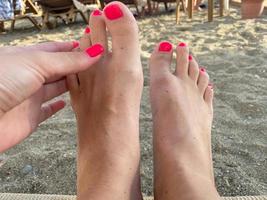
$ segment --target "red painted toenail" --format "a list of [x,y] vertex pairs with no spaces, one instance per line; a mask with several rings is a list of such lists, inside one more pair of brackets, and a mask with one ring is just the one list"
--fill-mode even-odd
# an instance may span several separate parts
[[161,42],[159,46],[159,51],[164,52],[170,52],[172,49],[172,44],[168,42]]
[[73,47],[74,49],[78,47],[79,47],[79,42],[77,41],[73,41]]
[[189,61],[192,61],[193,59],[192,55],[189,55],[188,57]]
[[119,5],[115,4],[110,4],[112,5],[108,5],[104,10],[104,12],[107,18],[111,20],[115,20],[122,17],[123,15],[123,13]]
[[93,11],[92,15],[95,16],[101,16],[102,14],[103,13],[99,10],[97,9]]
[[182,47],[186,47],[187,45],[187,44],[182,42],[177,46]]
[[206,69],[202,67],[200,69],[201,72],[205,73],[206,71]]
[[99,44],[96,44],[92,46],[85,50],[86,53],[91,57],[95,57],[103,53],[104,52],[104,48],[103,46]]
[[208,85],[212,90],[214,87],[212,83],[209,83]]
[[89,34],[91,31],[92,30],[88,27],[86,27],[85,32],[84,30],[85,34]]

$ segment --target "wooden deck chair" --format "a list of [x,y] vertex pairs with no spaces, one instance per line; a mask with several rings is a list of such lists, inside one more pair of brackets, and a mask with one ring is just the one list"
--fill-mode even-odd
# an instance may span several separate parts
[[[160,3],[164,3],[165,9],[167,11],[169,10],[168,5],[168,3],[176,3],[176,23],[178,24],[180,20],[180,12],[181,8],[186,14],[186,4],[185,0],[152,0],[153,2],[158,4]],[[156,9],[157,11],[157,8]]]
[[[62,20],[65,24],[69,24],[70,22],[74,22],[76,19],[77,14],[80,14],[83,20],[87,25],[88,21],[88,17],[86,17],[84,13],[75,7],[72,0],[37,0],[38,4],[42,7],[43,13],[43,27],[52,28],[53,26],[49,20],[51,16],[52,17],[56,19],[56,24],[58,18]],[[81,3],[86,4],[96,4],[96,0],[80,0]]]
[[[22,19],[28,19],[39,31],[41,28],[41,27],[36,19],[36,18],[41,16],[41,10],[36,6],[32,0],[23,0],[23,5],[22,10],[14,12],[14,18],[9,20],[4,20],[0,22],[5,23],[3,22],[12,20],[11,25],[11,31],[13,31],[14,30],[16,21]],[[14,6],[15,8],[15,5]]]

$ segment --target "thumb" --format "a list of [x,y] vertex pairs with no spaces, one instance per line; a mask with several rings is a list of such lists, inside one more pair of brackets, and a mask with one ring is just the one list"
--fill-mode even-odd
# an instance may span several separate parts
[[95,44],[87,49],[83,52],[58,52],[54,53],[48,52],[35,52],[33,57],[33,63],[32,67],[36,69],[44,78],[46,83],[47,82],[55,81],[67,75],[77,73],[83,71],[87,69],[99,60],[104,51],[104,47],[99,44]]

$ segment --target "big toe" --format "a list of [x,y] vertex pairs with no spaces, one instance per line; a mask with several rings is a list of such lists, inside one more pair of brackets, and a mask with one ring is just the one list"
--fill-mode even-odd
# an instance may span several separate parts
[[122,60],[127,60],[129,63],[131,58],[135,60],[140,58],[139,46],[138,31],[138,27],[135,19],[133,15],[129,9],[123,4],[119,2],[113,2],[109,4],[104,8],[104,17],[106,25],[111,35],[112,39],[112,56],[116,57],[120,59],[125,58]]

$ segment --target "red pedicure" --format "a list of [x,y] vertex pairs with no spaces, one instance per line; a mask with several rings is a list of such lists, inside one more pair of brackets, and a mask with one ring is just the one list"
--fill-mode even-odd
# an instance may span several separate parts
[[86,27],[85,32],[84,30],[85,34],[89,34],[91,31],[92,30],[88,27]]
[[164,52],[170,52],[172,49],[172,44],[168,42],[161,42],[159,46],[159,51]]
[[188,57],[189,61],[192,61],[193,59],[192,55],[189,55]]
[[202,67],[200,69],[201,72],[205,73],[206,71],[206,69]]
[[209,83],[208,85],[212,90],[214,87],[212,83]]
[[104,48],[103,46],[99,44],[96,44],[86,49],[85,52],[91,57],[95,57],[103,53],[104,52]]
[[123,13],[119,5],[117,4],[110,4],[112,5],[108,5],[104,10],[104,12],[106,16],[109,20],[115,20],[122,17],[123,15]]
[[73,41],[73,47],[74,49],[78,47],[80,46],[78,45],[80,45],[78,41]]
[[92,15],[95,16],[101,16],[102,15],[102,11],[101,11],[97,9],[93,11]]
[[180,42],[178,46],[181,47],[186,47],[188,45],[185,43],[181,42],[181,44]]

